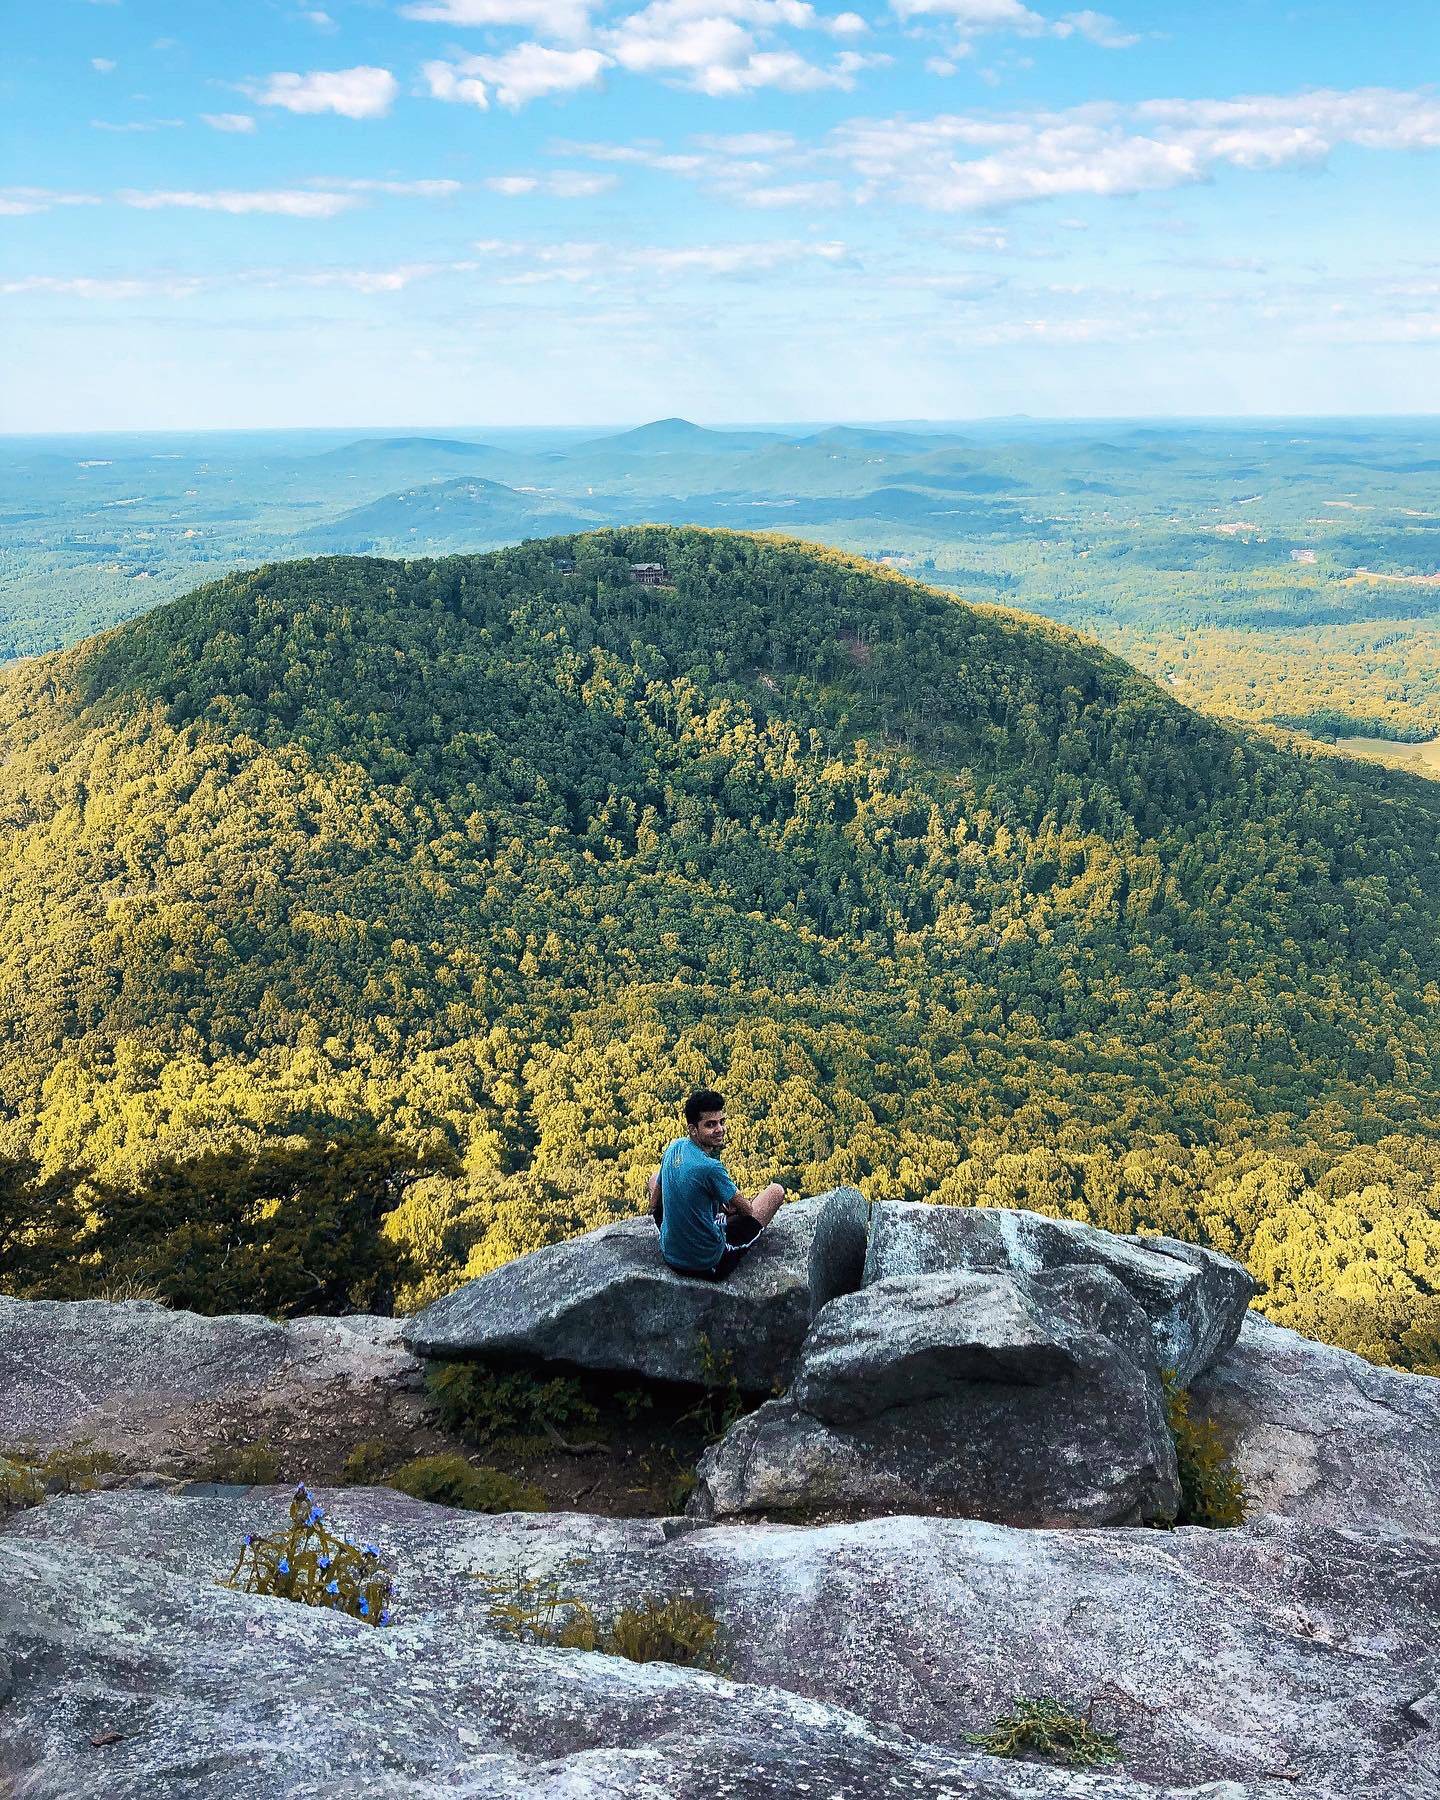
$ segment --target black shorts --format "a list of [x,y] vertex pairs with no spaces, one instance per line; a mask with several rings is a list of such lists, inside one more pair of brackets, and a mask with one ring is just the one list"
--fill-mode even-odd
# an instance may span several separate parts
[[758,1238],[764,1228],[753,1216],[743,1211],[727,1217],[725,1226],[726,1246],[714,1268],[707,1270],[684,1269],[672,1264],[668,1265],[678,1273],[692,1278],[713,1281],[723,1280],[739,1266],[745,1254]]

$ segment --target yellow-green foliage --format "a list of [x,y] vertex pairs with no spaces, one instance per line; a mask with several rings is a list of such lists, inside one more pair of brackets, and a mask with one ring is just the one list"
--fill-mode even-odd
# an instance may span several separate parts
[[426,1376],[427,1388],[446,1427],[477,1444],[503,1437],[536,1432],[547,1425],[558,1431],[573,1422],[591,1426],[598,1421],[598,1410],[585,1398],[579,1382],[571,1377],[541,1377],[524,1370],[495,1370],[469,1361],[432,1362]]
[[77,1493],[93,1490],[100,1477],[115,1470],[117,1460],[107,1452],[96,1449],[91,1440],[86,1439],[45,1452],[32,1444],[0,1452],[0,1512],[38,1504],[53,1492]]
[[1227,1450],[1213,1421],[1193,1419],[1190,1410],[1190,1395],[1176,1385],[1175,1370],[1164,1371],[1164,1386],[1168,1422],[1176,1447],[1182,1505],[1174,1523],[1219,1528],[1237,1526],[1247,1518],[1249,1496],[1239,1475],[1229,1460]]
[[530,1578],[522,1575],[497,1576],[480,1570],[473,1575],[490,1596],[489,1620],[500,1632],[521,1642],[616,1655],[637,1663],[660,1662],[717,1671],[722,1665],[721,1627],[706,1603],[694,1595],[653,1596],[603,1619],[585,1599],[567,1591],[558,1575]]
[[[217,1306],[402,1308],[546,1243],[635,1210],[688,1087],[717,1083],[731,1104],[731,1171],[743,1187],[775,1176],[802,1193],[862,1183],[868,1198],[1001,1202],[1214,1243],[1251,1264],[1272,1318],[1412,1368],[1440,1361],[1440,787],[1223,728],[1066,629],[946,598],[832,552],[731,534],[641,528],[430,562],[320,559],[233,575],[103,637],[0,674],[0,821],[11,878],[0,889],[0,1151],[0,1262],[9,1291],[44,1293],[133,1274]],[[417,1161],[311,1173],[292,1195],[275,1160],[194,1172],[205,1152],[248,1155],[340,1124],[406,1147]],[[41,1191],[89,1170],[112,1188],[101,1242]],[[676,584],[660,596],[629,581],[630,560],[664,561]]]
[[302,1484],[290,1504],[290,1527],[261,1537],[247,1534],[237,1564],[222,1585],[248,1592],[281,1597],[303,1604],[327,1607],[377,1626],[391,1623],[395,1580],[382,1565],[378,1549],[374,1545],[357,1546],[325,1524],[325,1512]]
[[1081,1715],[1051,1696],[1017,1698],[1013,1713],[995,1721],[986,1731],[965,1734],[967,1740],[995,1756],[1018,1758],[1041,1758],[1074,1767],[1095,1767],[1118,1761],[1118,1738],[1094,1727],[1088,1713]]
[[473,1465],[457,1453],[440,1453],[416,1458],[388,1475],[386,1484],[417,1499],[483,1513],[546,1511],[547,1503],[541,1491],[497,1469]]

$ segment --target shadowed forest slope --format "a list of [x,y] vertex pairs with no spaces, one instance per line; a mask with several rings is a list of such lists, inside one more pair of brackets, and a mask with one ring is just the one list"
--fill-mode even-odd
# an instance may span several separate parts
[[[843,555],[781,540],[657,528],[595,533],[436,562],[311,559],[232,576],[72,650],[22,664],[0,677],[0,1087],[6,1148],[43,1165],[138,1182],[157,1160],[319,1128],[368,1126],[418,1148],[453,1150],[459,1167],[412,1183],[385,1228],[416,1259],[411,1301],[553,1237],[634,1207],[686,1088],[713,1079],[730,1096],[736,1176],[816,1189],[857,1180],[871,1197],[996,1201],[1200,1237],[1247,1258],[1281,1319],[1392,1360],[1434,1365],[1440,1321],[1440,787],[1242,735],[1199,717],[1090,641],[1025,616],[970,606]],[[673,586],[634,586],[631,561],[663,561]]]

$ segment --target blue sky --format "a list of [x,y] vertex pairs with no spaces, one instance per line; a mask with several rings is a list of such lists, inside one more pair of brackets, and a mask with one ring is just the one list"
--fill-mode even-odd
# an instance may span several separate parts
[[613,424],[676,413],[707,421],[1440,411],[1440,10],[1433,1],[1111,0],[1113,11],[1012,0],[627,0],[327,0],[323,9],[276,0],[50,0],[10,11],[0,195],[0,326],[6,347],[0,430],[340,425]]

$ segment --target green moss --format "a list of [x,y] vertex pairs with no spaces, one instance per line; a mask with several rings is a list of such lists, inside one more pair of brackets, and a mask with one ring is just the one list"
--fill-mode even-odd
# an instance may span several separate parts
[[548,1505],[540,1491],[494,1468],[472,1465],[460,1454],[442,1453],[417,1458],[390,1474],[387,1484],[415,1498],[467,1510],[485,1513],[545,1511]]
[[1050,1695],[1036,1698],[1018,1697],[1013,1712],[995,1721],[986,1731],[965,1734],[966,1740],[995,1756],[1026,1759],[1037,1758],[1075,1767],[1096,1767],[1118,1761],[1118,1739],[1093,1727],[1088,1713],[1081,1715]]
[[1190,1395],[1177,1385],[1175,1370],[1164,1371],[1164,1387],[1168,1422],[1176,1448],[1182,1502],[1174,1524],[1219,1528],[1242,1525],[1248,1515],[1249,1497],[1242,1480],[1229,1459],[1226,1448],[1212,1420],[1195,1420],[1190,1413]]

